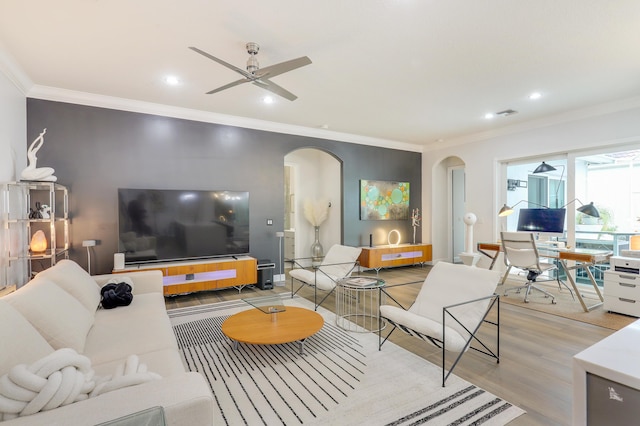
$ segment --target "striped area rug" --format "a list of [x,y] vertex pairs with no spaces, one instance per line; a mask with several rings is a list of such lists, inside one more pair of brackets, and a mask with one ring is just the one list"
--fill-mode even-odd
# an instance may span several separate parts
[[[190,371],[198,371],[206,378],[214,394],[216,409],[214,424],[239,425],[295,425],[299,424],[336,425],[408,425],[417,424],[446,425],[503,425],[524,413],[521,409],[455,376],[450,377],[445,388],[441,387],[441,371],[438,367],[390,342],[378,351],[378,334],[346,332],[335,326],[335,314],[319,308],[326,322],[321,331],[306,340],[302,356],[297,343],[277,345],[238,345],[237,351],[221,331],[221,325],[230,315],[250,308],[244,301],[229,301],[214,304],[168,310],[185,364]],[[284,297],[285,305],[308,307],[313,306],[304,299]]]

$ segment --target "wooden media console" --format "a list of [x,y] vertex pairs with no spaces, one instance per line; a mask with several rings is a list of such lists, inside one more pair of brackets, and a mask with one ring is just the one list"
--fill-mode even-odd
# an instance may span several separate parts
[[432,248],[431,244],[403,244],[401,245],[391,245],[372,247],[363,247],[358,260],[361,266],[365,268],[370,268],[378,270],[385,267],[390,267],[410,265],[418,263],[423,263],[432,260]]
[[160,270],[163,275],[164,288],[163,293],[167,296],[233,287],[239,288],[257,283],[257,260],[249,256],[238,256],[234,258],[220,258],[204,260],[184,261],[164,263],[133,265],[126,266],[124,269],[114,270],[113,273],[123,273],[141,271]]

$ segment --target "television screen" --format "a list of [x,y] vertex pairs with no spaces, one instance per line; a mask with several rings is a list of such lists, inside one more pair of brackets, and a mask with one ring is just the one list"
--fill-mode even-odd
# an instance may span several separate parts
[[249,253],[249,193],[233,191],[171,190],[139,189],[120,188],[118,192],[119,218],[119,252],[124,253],[126,263],[135,263],[229,256]]
[[518,221],[517,231],[523,231],[543,233],[564,233],[564,226],[566,209],[562,208],[558,209],[520,209]]

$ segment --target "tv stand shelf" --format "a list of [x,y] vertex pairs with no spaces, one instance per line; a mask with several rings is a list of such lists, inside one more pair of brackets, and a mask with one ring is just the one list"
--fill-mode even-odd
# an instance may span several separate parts
[[124,273],[138,271],[158,270],[162,272],[164,287],[163,294],[167,296],[234,287],[238,288],[257,283],[257,260],[249,256],[237,256],[233,258],[217,258],[213,259],[150,264],[128,265],[124,269],[114,270],[113,273]]
[[432,246],[429,244],[400,244],[402,245],[367,247],[363,247],[359,260],[360,265],[365,268],[371,268],[377,271],[382,268],[387,267],[403,266],[426,262],[432,260]]

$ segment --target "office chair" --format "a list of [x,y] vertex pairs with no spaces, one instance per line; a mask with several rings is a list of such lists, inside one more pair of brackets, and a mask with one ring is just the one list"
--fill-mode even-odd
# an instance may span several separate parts
[[[504,254],[504,259],[507,269],[500,284],[504,284],[512,267],[520,269],[527,272],[527,281],[524,285],[506,290],[503,295],[507,296],[508,292],[515,291],[519,294],[522,289],[525,289],[524,302],[529,303],[528,297],[532,289],[541,293],[550,298],[552,305],[556,303],[555,298],[552,294],[535,285],[539,276],[552,270],[557,270],[557,266],[553,263],[541,262],[533,233],[527,232],[501,232],[501,242]],[[571,296],[575,299],[573,292],[567,285],[558,278],[543,280],[546,281],[557,281],[559,288],[563,285],[570,291]]]

